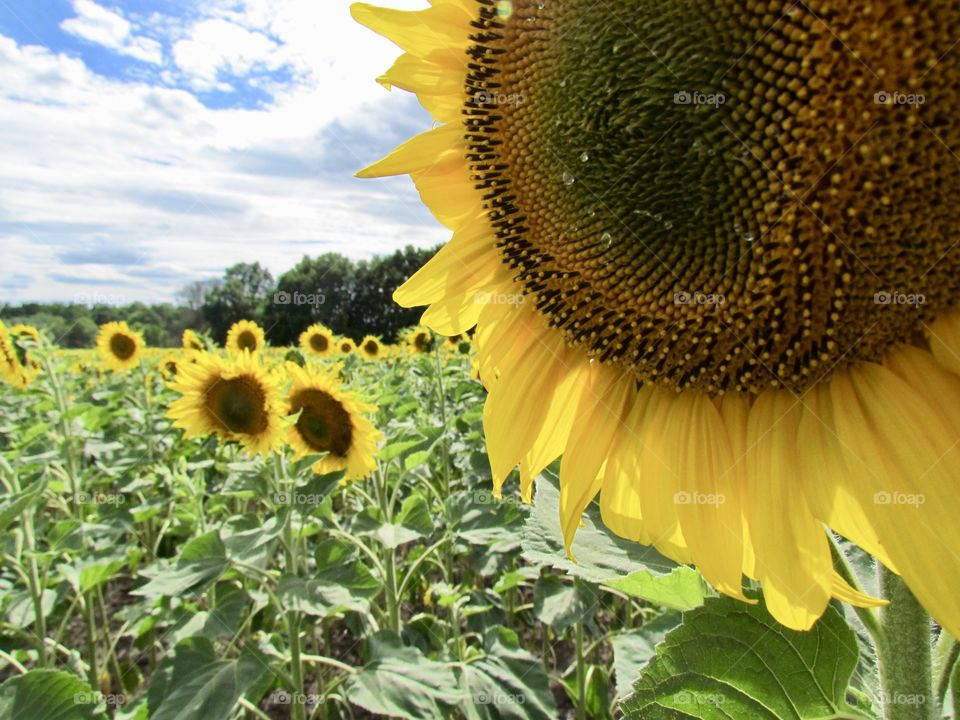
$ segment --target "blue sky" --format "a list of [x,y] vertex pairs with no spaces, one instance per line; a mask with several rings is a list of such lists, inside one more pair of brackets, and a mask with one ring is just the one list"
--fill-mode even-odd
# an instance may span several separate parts
[[[446,233],[423,207],[408,178],[358,181],[352,174],[413,134],[428,129],[431,122],[412,97],[399,91],[387,92],[373,81],[400,51],[352,21],[345,0],[0,0],[0,298],[0,302],[45,301],[103,302],[167,301],[189,282],[218,276],[232,262],[260,260],[277,276],[306,255],[335,251],[358,259],[388,252],[407,244],[428,247],[446,240]],[[391,0],[379,3],[412,10],[424,6],[424,0]]]

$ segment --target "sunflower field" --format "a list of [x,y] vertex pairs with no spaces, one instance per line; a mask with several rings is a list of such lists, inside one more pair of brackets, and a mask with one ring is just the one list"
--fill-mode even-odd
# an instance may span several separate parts
[[[167,719],[404,717],[408,718],[817,717],[875,718],[876,668],[866,627],[869,611],[830,607],[811,632],[781,628],[762,607],[716,596],[696,570],[610,533],[593,507],[582,516],[573,559],[564,550],[556,466],[542,472],[528,504],[515,486],[495,498],[483,438],[483,395],[469,336],[444,338],[414,327],[397,346],[364,337],[358,346],[318,325],[304,330],[297,348],[268,348],[255,322],[234,326],[224,350],[188,330],[179,349],[150,349],[124,322],[104,325],[95,350],[58,350],[30,327],[3,328],[4,384],[0,395],[3,561],[0,601],[0,717],[45,720],[101,717]],[[865,569],[866,556],[838,545],[837,552]]]

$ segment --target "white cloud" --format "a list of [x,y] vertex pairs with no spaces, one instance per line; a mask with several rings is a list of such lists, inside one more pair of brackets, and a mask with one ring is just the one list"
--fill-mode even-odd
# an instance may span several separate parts
[[[359,259],[407,245],[431,246],[447,238],[447,232],[427,216],[408,180],[356,181],[350,175],[401,139],[396,124],[406,125],[405,133],[427,128],[425,119],[414,120],[401,93],[388,94],[373,80],[398,53],[389,43],[352,23],[344,3],[337,13],[293,0],[278,4],[269,28],[252,16],[206,17],[197,23],[220,20],[267,39],[275,48],[253,42],[242,51],[208,42],[218,58],[192,64],[197,78],[216,66],[226,79],[257,62],[287,62],[295,69],[293,83],[276,91],[274,103],[255,109],[209,109],[190,91],[147,81],[131,82],[97,75],[79,59],[0,36],[0,182],[5,189],[0,207],[0,246],[4,246],[3,275],[19,279],[0,290],[0,301],[71,299],[79,293],[107,293],[145,301],[170,300],[177,289],[191,280],[218,275],[232,262],[260,260],[278,275],[307,255],[334,250]],[[125,28],[105,23],[97,42],[118,44]],[[302,29],[294,22],[298,6],[305,11]],[[117,248],[117,262],[110,262],[111,248]],[[184,37],[214,37],[200,33]]]
[[173,54],[176,65],[188,78],[191,85],[199,89],[228,88],[228,84],[217,80],[220,73],[243,77],[256,68],[274,72],[288,62],[279,45],[262,33],[249,30],[219,17],[198,22],[190,29],[188,38],[176,42],[173,47]]
[[163,60],[162,44],[153,39],[135,35],[131,23],[120,14],[97,4],[92,0],[74,0],[73,7],[76,16],[63,21],[60,26],[65,32],[98,44],[144,62],[156,65],[162,64]]

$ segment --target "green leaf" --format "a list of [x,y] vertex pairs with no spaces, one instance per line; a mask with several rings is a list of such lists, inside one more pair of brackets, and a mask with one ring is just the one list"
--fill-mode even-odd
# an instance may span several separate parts
[[37,503],[41,499],[44,487],[42,484],[37,487],[19,494],[6,497],[0,505],[0,533],[4,530],[26,510]]
[[246,648],[237,660],[219,660],[210,641],[204,638],[194,637],[182,641],[175,646],[171,654],[164,658],[153,677],[147,696],[150,720],[228,720],[239,698],[267,672],[268,668],[263,658]]
[[[590,665],[586,668],[585,679],[585,703],[587,717],[597,720],[608,720],[612,718],[609,695],[610,681],[605,668],[597,665]],[[569,699],[575,707],[579,705],[579,693],[575,671],[562,680],[563,687]]]
[[226,555],[226,549],[216,529],[193,539],[184,545],[180,556],[174,566],[161,569],[146,585],[132,591],[132,594],[151,597],[180,595],[187,592],[200,593],[223,573],[229,565]]
[[579,622],[587,622],[592,616],[597,606],[597,595],[593,587],[583,582],[566,583],[557,575],[548,575],[538,579],[534,587],[534,612],[540,621],[549,625],[558,633]]
[[460,687],[465,696],[461,703],[461,709],[470,720],[495,720],[502,719],[533,720],[537,719],[550,720],[559,716],[549,685],[549,680],[541,660],[519,646],[517,635],[507,628],[498,628],[487,633],[484,640],[485,656],[464,666],[460,678]]
[[456,704],[460,699],[455,677],[447,665],[429,660],[416,648],[404,647],[396,636],[386,630],[371,636],[370,645],[373,660],[347,680],[346,696],[351,702],[372,713],[415,720],[445,716],[442,708]]
[[655,654],[655,648],[664,638],[667,633],[678,625],[680,618],[678,614],[672,613],[664,615],[644,624],[640,629],[615,634],[611,640],[614,656],[613,664],[615,675],[617,698],[624,698],[630,694],[633,685],[639,677],[641,670]]
[[396,521],[403,526],[419,533],[423,536],[429,535],[434,529],[434,522],[429,503],[422,493],[416,492],[406,498],[403,502],[400,510],[396,517]]
[[704,596],[703,582],[697,572],[690,567],[679,573],[674,571],[684,567],[665,557],[651,547],[617,537],[603,525],[597,505],[592,503],[583,514],[583,526],[578,529],[573,549],[576,555],[576,563],[567,557],[560,528],[558,479],[552,472],[545,472],[538,479],[534,506],[524,525],[522,535],[523,557],[533,564],[551,566],[592,582],[611,585],[611,581],[626,581],[624,591],[658,604],[689,609],[700,604]]
[[89,685],[70,673],[45,670],[34,670],[25,674],[9,678],[0,687],[0,720],[88,720],[94,718],[95,713],[102,704],[100,695],[92,690]]
[[626,717],[647,720],[701,719],[774,720],[820,718],[863,718],[844,698],[859,655],[855,634],[832,605],[809,632],[796,632],[780,626],[761,605],[753,606],[728,598],[710,598],[702,608],[684,614],[682,624],[667,635],[649,664],[645,667],[629,698],[621,705]]

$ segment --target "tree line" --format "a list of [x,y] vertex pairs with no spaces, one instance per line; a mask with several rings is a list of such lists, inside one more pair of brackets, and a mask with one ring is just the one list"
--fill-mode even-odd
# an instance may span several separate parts
[[78,348],[92,347],[100,324],[120,319],[142,333],[148,346],[179,347],[183,330],[188,328],[207,333],[221,345],[231,324],[242,319],[253,319],[264,327],[269,342],[275,345],[295,344],[301,331],[313,323],[321,322],[336,333],[358,340],[369,333],[393,343],[399,330],[417,324],[423,308],[403,309],[392,301],[393,291],[424,264],[437,250],[419,250],[409,246],[390,255],[355,262],[335,252],[313,257],[306,256],[294,267],[276,279],[259,263],[238,263],[226,268],[222,278],[190,283],[178,292],[176,303],[134,304],[26,303],[0,306],[0,318],[9,325],[20,322],[38,327],[61,347]]

